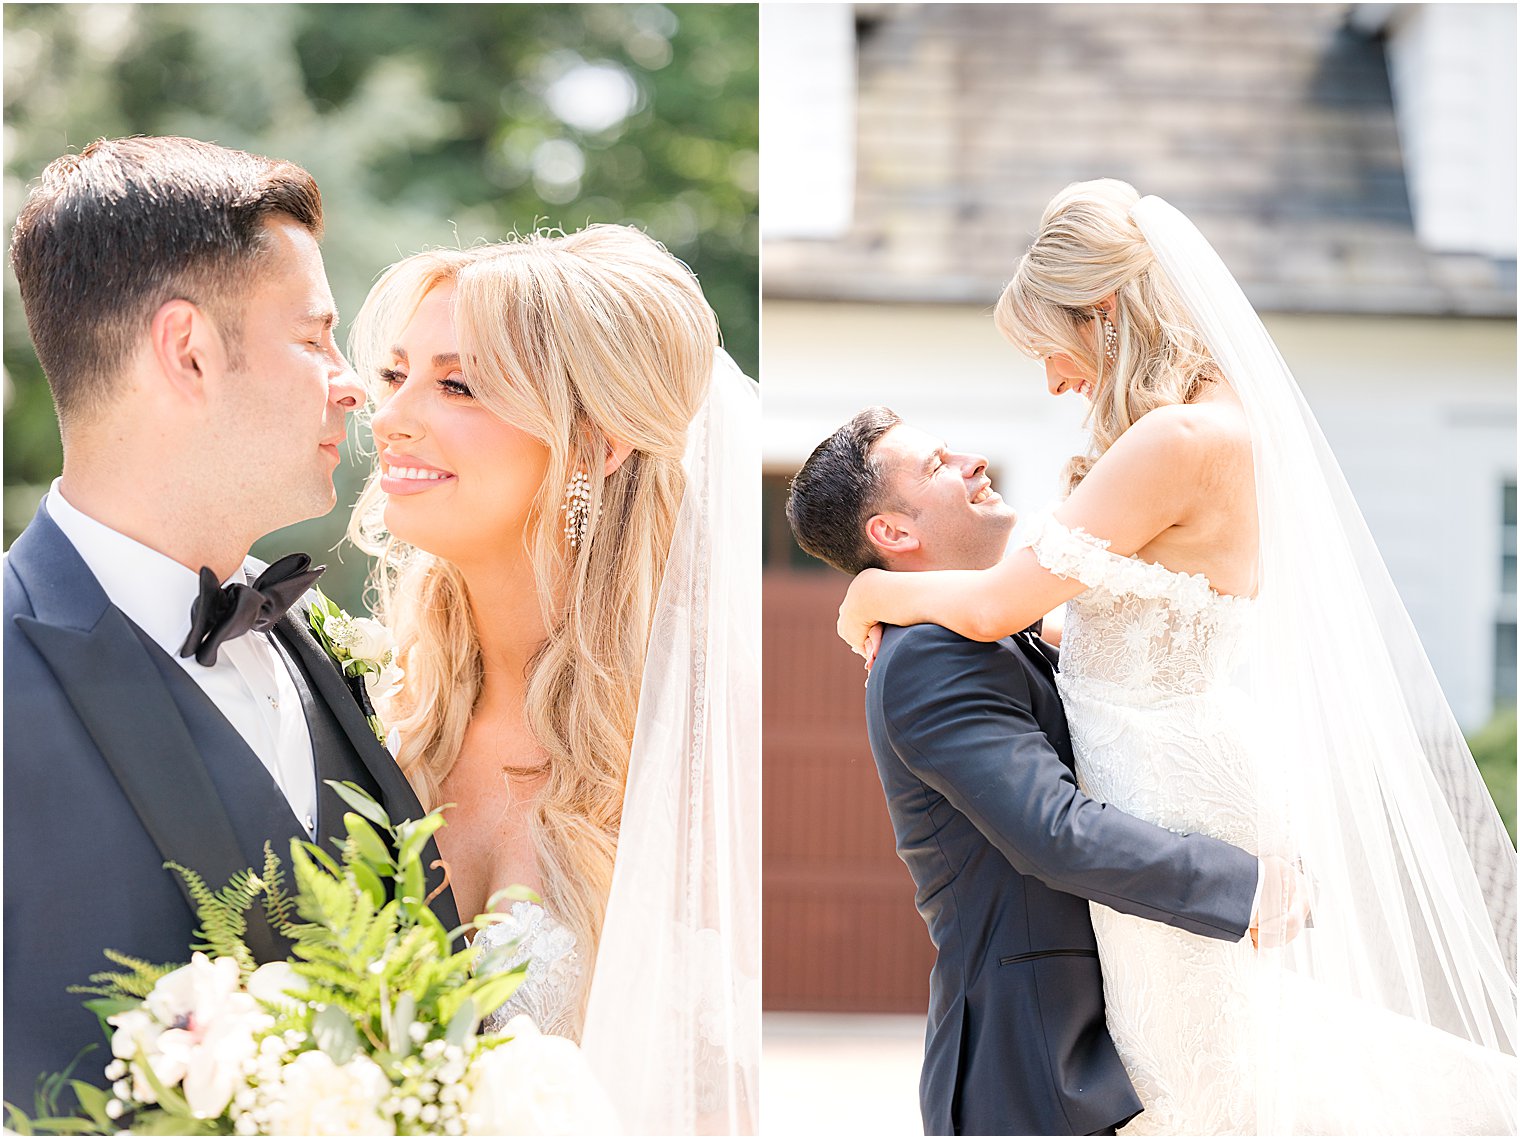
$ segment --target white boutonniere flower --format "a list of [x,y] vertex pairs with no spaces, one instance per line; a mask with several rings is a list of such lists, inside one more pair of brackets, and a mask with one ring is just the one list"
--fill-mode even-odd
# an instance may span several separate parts
[[397,650],[393,634],[384,624],[371,618],[351,616],[323,594],[320,589],[313,589],[317,599],[309,611],[310,626],[315,637],[336,663],[365,715],[371,729],[382,744],[386,742],[386,731],[374,708],[374,702],[391,697],[399,690],[405,674],[396,663]]

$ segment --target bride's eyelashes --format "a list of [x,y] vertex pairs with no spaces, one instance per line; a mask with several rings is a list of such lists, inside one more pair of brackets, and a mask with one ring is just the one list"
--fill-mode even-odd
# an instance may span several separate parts
[[[463,380],[450,377],[438,380],[438,386],[448,394],[473,399],[473,393]],[[393,389],[402,385],[408,377],[406,373],[390,368],[381,367],[377,373],[381,383]]]

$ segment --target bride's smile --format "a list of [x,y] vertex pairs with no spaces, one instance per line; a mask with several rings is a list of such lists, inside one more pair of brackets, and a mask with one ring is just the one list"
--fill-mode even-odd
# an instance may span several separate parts
[[383,472],[381,480],[382,489],[388,494],[413,494],[427,490],[446,480],[451,480],[455,477],[452,473],[429,466],[412,456],[383,450],[381,457]]
[[513,543],[520,545],[530,507],[543,482],[549,459],[548,447],[490,410],[467,377],[454,324],[455,286],[445,282],[428,291],[388,352],[389,362],[378,369],[378,405],[371,421],[381,466],[380,489],[386,494],[385,524],[397,538],[457,562],[470,561]]

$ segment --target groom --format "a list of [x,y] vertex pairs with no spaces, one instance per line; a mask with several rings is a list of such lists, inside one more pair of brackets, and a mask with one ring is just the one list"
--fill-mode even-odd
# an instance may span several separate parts
[[[1142,1109],[1105,1027],[1101,977],[1087,899],[1207,937],[1236,941],[1254,929],[1259,863],[1247,852],[1203,835],[1176,835],[1086,797],[1076,785],[1070,738],[1054,680],[1056,653],[1032,629],[994,643],[972,642],[936,625],[886,629],[867,687],[868,730],[901,857],[916,881],[918,907],[936,947],[920,1098],[926,1134],[1110,1134]],[[956,452],[881,406],[864,410],[818,446],[794,479],[786,511],[802,548],[851,575],[869,566],[901,570],[986,568],[1000,559],[1016,517],[991,490],[984,457]],[[1291,938],[1306,913],[1295,900],[1292,911],[1263,922],[1263,941]],[[1269,857],[1259,868],[1275,882],[1288,867]]]
[[[336,312],[320,255],[321,197],[312,176],[294,165],[179,137],[101,140],[48,166],[17,218],[11,252],[31,336],[58,410],[64,471],[6,557],[4,579],[4,1098],[30,1114],[38,1075],[64,1070],[86,1045],[104,1043],[98,1022],[66,988],[110,967],[106,947],[155,963],[187,960],[197,921],[181,878],[163,868],[172,858],[217,888],[239,869],[261,866],[266,841],[287,861],[292,837],[331,846],[346,808],[323,780],[349,780],[367,789],[396,820],[421,815],[419,803],[305,622],[303,559],[281,559],[266,576],[247,550],[264,533],[330,511],[346,416],[364,397],[335,340]],[[250,915],[248,941],[261,961],[284,956],[284,945],[260,915]],[[97,1047],[75,1074],[99,1082],[109,1052]],[[433,902],[447,928],[458,923],[446,889]]]

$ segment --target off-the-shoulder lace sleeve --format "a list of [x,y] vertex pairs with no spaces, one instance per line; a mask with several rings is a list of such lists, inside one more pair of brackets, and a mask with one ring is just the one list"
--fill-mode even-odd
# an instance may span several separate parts
[[1093,536],[1080,527],[1069,528],[1056,521],[1050,514],[1044,514],[1036,518],[1030,531],[1029,546],[1042,567],[1059,577],[1076,579],[1090,588],[1103,584],[1117,568],[1114,563],[1125,563],[1129,560],[1109,552],[1110,541]]
[[1185,610],[1201,608],[1218,598],[1204,575],[1184,573],[1134,557],[1126,557],[1111,552],[1109,541],[1095,537],[1079,527],[1068,528],[1047,514],[1036,519],[1032,525],[1028,544],[1042,567],[1059,576],[1076,579],[1089,588],[1102,588],[1113,594],[1166,600]]

